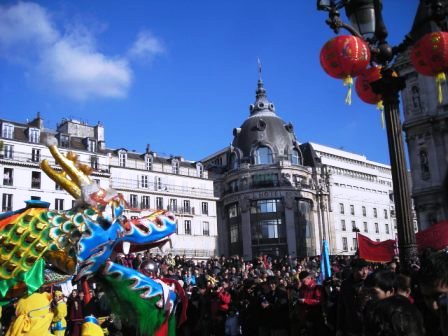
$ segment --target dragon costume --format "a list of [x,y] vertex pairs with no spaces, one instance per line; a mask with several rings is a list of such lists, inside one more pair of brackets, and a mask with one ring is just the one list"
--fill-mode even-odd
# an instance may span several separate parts
[[76,281],[93,277],[103,288],[113,311],[129,324],[135,327],[141,335],[175,335],[176,311],[179,305],[179,297],[173,288],[161,282],[150,278],[137,271],[114,263],[109,259],[115,250],[121,252],[124,244],[132,252],[142,251],[166,242],[176,230],[174,215],[161,209],[141,218],[128,220],[123,214],[126,203],[121,195],[112,189],[103,189],[90,179],[91,168],[78,162],[76,156],[70,152],[63,156],[55,144],[48,144],[49,149],[59,167],[51,167],[47,160],[41,161],[41,167],[44,172],[76,199],[75,207],[67,211],[55,211],[49,209],[49,203],[41,201],[26,201],[26,208],[6,213],[0,215],[0,297],[6,300],[22,295],[21,291],[25,289],[28,295],[36,291],[47,282],[55,282],[72,277]]

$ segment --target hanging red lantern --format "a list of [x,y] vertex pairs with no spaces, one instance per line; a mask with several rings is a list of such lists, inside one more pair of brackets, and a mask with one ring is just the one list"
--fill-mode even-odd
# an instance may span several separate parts
[[344,85],[349,87],[346,99],[347,104],[351,104],[351,88],[353,84],[353,78],[359,75],[368,65],[370,61],[370,51],[368,45],[359,37],[348,35],[344,35],[335,37],[327,42],[320,51],[320,59],[321,65],[327,74],[335,78],[344,80]]
[[411,53],[411,61],[417,72],[426,76],[436,77],[436,81],[438,88],[438,100],[440,104],[443,100],[441,84],[446,81],[445,71],[448,71],[448,32],[433,32],[425,35],[414,44]]
[[355,89],[358,95],[362,101],[368,104],[378,104],[382,99],[382,95],[374,93],[370,84],[375,81],[379,80],[382,77],[381,72],[381,67],[376,66],[369,68],[365,69],[356,79],[355,85]]

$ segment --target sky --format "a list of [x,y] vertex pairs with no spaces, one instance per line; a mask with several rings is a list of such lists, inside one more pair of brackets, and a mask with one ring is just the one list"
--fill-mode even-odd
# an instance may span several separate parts
[[[199,160],[229,145],[233,141],[232,129],[240,126],[249,115],[249,105],[254,102],[258,75],[258,57],[262,65],[262,77],[269,100],[275,104],[277,114],[286,122],[292,122],[299,142],[314,142],[364,155],[370,160],[389,164],[386,133],[381,124],[380,114],[374,105],[364,104],[354,92],[351,106],[344,104],[346,90],[341,81],[329,77],[320,66],[319,56],[322,45],[336,35],[326,25],[327,13],[316,11],[316,0],[134,0],[125,2],[112,0],[40,1],[17,1],[1,0],[0,5],[0,118],[22,122],[33,119],[39,111],[46,127],[54,129],[63,118],[75,119],[95,125],[100,121],[105,127],[107,148],[122,147],[142,153],[149,143],[152,150],[165,155],[179,155],[188,160]],[[393,45],[400,43],[412,24],[419,0],[384,1],[384,19],[389,30],[389,42]]]

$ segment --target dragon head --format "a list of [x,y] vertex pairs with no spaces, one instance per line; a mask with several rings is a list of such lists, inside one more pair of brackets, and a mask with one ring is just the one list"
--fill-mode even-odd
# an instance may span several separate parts
[[141,251],[165,243],[176,230],[176,224],[173,214],[163,210],[159,210],[140,218],[128,220],[123,214],[126,204],[123,196],[112,189],[102,188],[90,179],[91,168],[78,162],[75,154],[69,152],[66,156],[60,153],[55,143],[47,145],[52,155],[63,171],[55,171],[46,160],[42,161],[41,166],[45,173],[63,188],[77,199],[77,207],[76,216],[73,217],[74,221],[83,223],[79,226],[81,234],[77,243],[77,256],[78,267],[76,279],[92,275],[108,260],[113,252],[127,246],[131,252]]

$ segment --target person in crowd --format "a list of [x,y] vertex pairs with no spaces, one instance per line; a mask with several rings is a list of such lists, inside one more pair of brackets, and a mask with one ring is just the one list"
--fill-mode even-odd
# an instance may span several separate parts
[[21,336],[25,335],[30,336],[45,336],[50,335],[49,331],[54,315],[51,311],[51,306],[52,298],[50,293],[45,292],[41,293],[35,293],[29,296],[20,299],[17,303],[15,311],[15,317],[9,327],[6,336]]
[[425,305],[422,307],[425,320],[425,326],[429,335],[434,336],[448,336],[448,252],[445,250],[437,252],[429,253],[422,259],[422,266],[419,272],[418,277],[420,284],[420,289]]
[[390,269],[383,270],[378,270],[370,274],[366,279],[365,283],[365,287],[366,287],[372,290],[375,299],[380,300],[387,298],[395,294],[396,274],[395,272],[390,271]]
[[225,323],[225,331],[224,335],[227,336],[237,336],[241,335],[240,331],[240,327],[239,318],[236,310],[233,307],[229,309],[227,317]]
[[51,326],[52,333],[56,336],[64,336],[66,329],[67,324],[66,322],[67,310],[67,306],[64,300],[64,296],[62,292],[57,289],[54,293],[53,300],[54,306],[53,311],[54,315]]
[[289,303],[287,294],[286,289],[278,285],[278,280],[274,277],[269,277],[267,282],[268,286],[266,296],[265,294],[265,299],[261,304],[264,310],[265,315],[269,316],[269,324],[268,324],[271,336],[287,336],[289,333]]
[[320,335],[324,332],[322,330],[323,321],[322,310],[323,292],[321,286],[317,285],[311,274],[307,271],[302,271],[299,275],[299,279],[301,283],[298,293],[298,297],[296,306],[297,312],[297,317],[299,321],[299,333],[307,333],[311,335]]
[[414,303],[414,299],[411,295],[411,279],[410,277],[403,274],[398,274],[396,277],[394,287],[395,293],[396,295],[400,295],[407,298],[412,303]]
[[81,336],[81,327],[84,317],[84,302],[80,299],[78,291],[75,288],[71,293],[67,300],[67,308],[68,312],[67,317],[68,321],[67,322],[67,328],[69,336]]
[[394,296],[390,296],[374,303],[365,315],[364,324],[364,336],[424,336],[426,335],[421,314],[416,307],[411,304],[408,299],[399,295]]
[[344,335],[357,336],[361,336],[362,332],[362,315],[356,303],[357,303],[359,295],[364,286],[364,282],[368,275],[369,271],[369,264],[363,259],[354,259],[351,264],[352,270],[350,277],[342,282],[340,293],[338,300],[337,329],[336,335],[340,336]]

